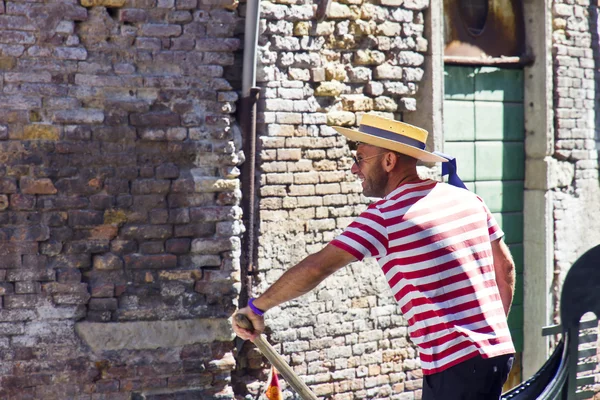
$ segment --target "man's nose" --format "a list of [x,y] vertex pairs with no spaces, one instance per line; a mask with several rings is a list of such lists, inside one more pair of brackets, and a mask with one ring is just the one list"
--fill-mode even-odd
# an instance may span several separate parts
[[351,169],[351,173],[354,174],[358,174],[360,169],[359,168],[357,163],[355,161],[352,165]]

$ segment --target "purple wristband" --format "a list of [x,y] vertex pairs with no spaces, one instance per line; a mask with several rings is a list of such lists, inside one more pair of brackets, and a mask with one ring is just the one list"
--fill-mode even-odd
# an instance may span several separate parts
[[248,302],[248,306],[255,314],[259,316],[263,316],[265,312],[262,310],[261,310],[254,305],[254,298],[250,298]]

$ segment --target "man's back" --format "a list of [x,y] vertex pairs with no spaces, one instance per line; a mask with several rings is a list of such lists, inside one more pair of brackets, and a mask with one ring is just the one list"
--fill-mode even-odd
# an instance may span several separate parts
[[495,280],[491,242],[504,235],[482,200],[471,192],[431,180],[402,185],[382,199],[374,203],[332,243],[354,255],[359,260],[368,256],[377,258],[395,297],[409,324],[409,332],[414,343],[419,346],[423,372],[429,374],[439,372],[478,354],[490,357],[514,352],[501,300]]

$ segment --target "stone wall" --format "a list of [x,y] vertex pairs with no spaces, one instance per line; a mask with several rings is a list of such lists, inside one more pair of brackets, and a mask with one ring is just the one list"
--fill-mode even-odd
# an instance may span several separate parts
[[[566,272],[579,256],[587,250],[600,242],[600,193],[598,175],[598,149],[595,141],[600,125],[596,115],[600,98],[597,70],[600,45],[597,30],[598,6],[587,1],[581,1],[576,4],[560,1],[554,3],[553,11],[554,95],[555,117],[555,148],[552,180],[554,189],[555,253],[554,252],[556,270],[555,295],[558,296]],[[559,308],[558,299],[554,306],[557,313]]]
[[224,75],[241,43],[233,36],[240,19],[234,3],[228,0],[42,0],[38,1],[0,1],[0,255],[0,293],[2,300],[0,315],[0,397],[4,399],[119,399],[188,396],[232,398],[229,371],[233,368],[232,333],[226,321],[233,311],[239,290],[240,194],[237,167],[240,141],[231,129],[237,94]]
[[[566,1],[555,1],[553,8],[553,32],[555,133],[554,176],[552,181],[556,183],[553,195],[554,201],[555,246],[554,315],[558,319],[560,294],[563,280],[572,264],[586,251],[600,242],[600,188],[598,172],[598,133],[600,129],[599,111],[600,89],[600,77],[597,71],[600,64],[600,42],[598,34],[598,4],[585,0],[574,3]],[[595,383],[585,388],[600,393],[600,366],[594,371],[586,371],[583,375],[596,374]]]
[[[375,4],[359,0],[332,2],[327,17],[319,23],[316,18],[316,6],[310,1],[261,1],[262,11],[260,25],[258,82],[262,89],[259,107],[260,161],[260,228],[258,270],[253,291],[259,294],[286,270],[307,255],[319,250],[345,228],[364,208],[368,200],[362,196],[360,185],[350,173],[352,161],[344,138],[331,129],[331,125],[356,126],[364,112],[376,112],[389,118],[402,119],[403,113],[416,110],[415,96],[423,74],[424,56],[428,44],[423,35],[427,1],[383,0]],[[408,340],[406,322],[400,314],[378,267],[370,263],[355,263],[332,276],[311,293],[269,312],[267,320],[270,340],[318,395],[333,399],[376,398],[409,399],[420,398],[421,372],[417,354]],[[251,354],[248,366],[256,371],[248,373],[247,386],[252,394],[258,392],[267,380],[261,370],[260,357]]]

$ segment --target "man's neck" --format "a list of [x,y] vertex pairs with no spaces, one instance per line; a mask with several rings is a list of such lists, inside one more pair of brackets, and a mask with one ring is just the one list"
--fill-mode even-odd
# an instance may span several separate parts
[[404,184],[420,181],[420,179],[416,170],[417,169],[410,169],[397,174],[392,178],[388,182],[385,193],[386,196],[397,188]]

